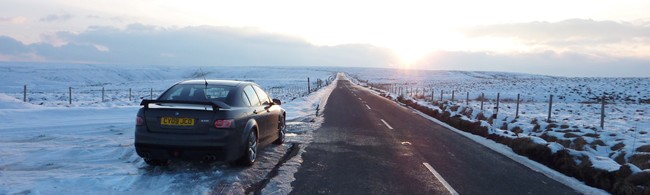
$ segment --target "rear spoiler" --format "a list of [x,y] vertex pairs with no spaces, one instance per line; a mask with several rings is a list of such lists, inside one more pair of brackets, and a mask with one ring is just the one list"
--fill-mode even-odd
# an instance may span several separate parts
[[148,109],[149,108],[149,104],[182,104],[201,105],[205,105],[212,106],[213,110],[217,110],[221,108],[225,109],[229,109],[231,107],[223,102],[217,101],[198,101],[178,100],[141,100],[143,101],[139,104],[143,107]]

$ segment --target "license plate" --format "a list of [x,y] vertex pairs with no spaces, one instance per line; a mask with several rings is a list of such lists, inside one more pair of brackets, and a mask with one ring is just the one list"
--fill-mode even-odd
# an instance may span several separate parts
[[195,123],[195,119],[193,118],[186,118],[168,117],[162,117],[161,120],[161,125],[180,126],[193,126]]

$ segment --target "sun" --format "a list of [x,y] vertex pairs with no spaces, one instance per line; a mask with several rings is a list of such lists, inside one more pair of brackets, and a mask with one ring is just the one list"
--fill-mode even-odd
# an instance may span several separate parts
[[429,54],[428,49],[415,46],[414,47],[398,48],[392,49],[399,58],[400,63],[398,67],[399,67],[403,69],[410,69],[415,68],[417,67],[419,62],[421,61]]

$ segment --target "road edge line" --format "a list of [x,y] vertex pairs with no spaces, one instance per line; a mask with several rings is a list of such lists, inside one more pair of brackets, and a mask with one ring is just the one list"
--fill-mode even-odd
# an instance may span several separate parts
[[459,195],[459,193],[453,189],[453,188],[429,163],[424,162],[423,165],[438,179],[449,192],[453,195]]
[[566,175],[550,168],[538,162],[528,159],[528,158],[515,153],[512,149],[505,145],[493,141],[483,137],[459,130],[447,124],[410,107],[406,107],[422,117],[440,125],[467,138],[496,152],[503,155],[512,160],[534,171],[542,174],[578,192],[585,194],[600,194],[604,195],[609,193],[601,189],[589,186],[575,178]]
[[390,129],[393,130],[391,129],[395,129],[387,123],[384,119],[380,119],[384,124],[385,125]]

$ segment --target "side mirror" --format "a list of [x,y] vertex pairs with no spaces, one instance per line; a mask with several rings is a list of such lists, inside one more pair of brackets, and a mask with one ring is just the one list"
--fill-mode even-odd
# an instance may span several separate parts
[[280,100],[278,99],[272,99],[273,103],[277,105],[281,105],[282,104]]

